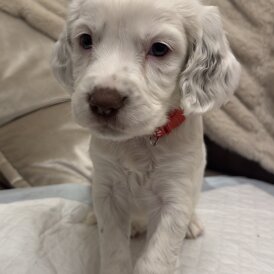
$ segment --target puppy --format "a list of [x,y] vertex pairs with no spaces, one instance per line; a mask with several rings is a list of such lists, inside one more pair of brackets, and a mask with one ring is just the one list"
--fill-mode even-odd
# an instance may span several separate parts
[[[101,274],[174,274],[180,249],[186,234],[195,237],[201,233],[201,228],[195,214],[195,208],[202,183],[205,164],[205,149],[203,141],[202,114],[223,104],[234,91],[239,81],[240,67],[231,51],[223,31],[219,13],[216,7],[205,7],[197,0],[71,0],[66,27],[55,46],[52,64],[56,76],[72,93],[72,111],[76,121],[81,125],[90,129],[92,135],[90,153],[95,169],[93,191],[94,208],[97,217],[100,242]],[[146,216],[148,221],[146,245],[135,266],[132,265],[129,248],[130,224],[135,217]]]

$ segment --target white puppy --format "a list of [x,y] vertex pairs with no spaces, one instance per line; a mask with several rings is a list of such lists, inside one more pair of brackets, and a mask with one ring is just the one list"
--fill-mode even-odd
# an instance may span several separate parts
[[[201,230],[194,211],[200,191],[205,164],[205,150],[203,140],[202,114],[225,102],[235,89],[239,81],[240,67],[231,51],[223,31],[218,9],[211,7],[205,7],[197,0],[72,0],[70,4],[67,25],[55,47],[53,61],[53,67],[57,78],[72,91],[72,108],[75,119],[80,124],[90,129],[93,135],[90,150],[95,169],[93,192],[93,198],[100,236],[101,274],[173,274],[181,245],[187,233],[194,237],[200,234]],[[148,216],[147,243],[141,256],[133,268],[129,248],[130,224],[134,215],[144,215]]]

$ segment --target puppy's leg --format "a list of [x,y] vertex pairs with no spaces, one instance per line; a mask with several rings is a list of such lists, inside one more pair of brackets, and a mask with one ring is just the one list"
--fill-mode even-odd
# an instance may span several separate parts
[[135,238],[145,233],[147,229],[147,222],[148,222],[146,217],[142,216],[137,216],[139,217],[134,216],[131,223],[131,238]]
[[100,274],[132,274],[132,266],[129,246],[130,224],[130,215],[128,211],[128,205],[126,199],[123,198],[124,194],[119,192],[119,189],[115,188],[115,194],[112,186],[103,186],[96,184],[93,190],[94,206],[98,224],[100,246],[101,266]]
[[195,213],[194,213],[188,226],[187,232],[186,234],[186,238],[189,239],[195,239],[202,235],[204,231],[203,225],[201,223],[199,219]]
[[193,211],[193,199],[192,195],[193,191],[192,187],[194,183],[187,179],[182,182],[173,182],[171,186],[166,186],[158,181],[157,184],[157,189],[153,190],[155,196],[153,203],[153,212],[150,219],[148,227],[148,241],[144,253],[137,262],[134,270],[134,274],[173,274],[176,269],[176,264],[184,237],[185,238],[188,226],[190,222]]
[[[133,220],[131,222],[131,238],[136,238],[145,233],[147,229],[147,220],[146,218],[136,217],[138,218],[133,218]],[[87,224],[93,225],[97,225],[97,220],[96,216],[94,212],[91,212],[86,221]]]
[[97,223],[97,219],[94,211],[91,211],[87,218],[86,223],[90,225],[96,225]]

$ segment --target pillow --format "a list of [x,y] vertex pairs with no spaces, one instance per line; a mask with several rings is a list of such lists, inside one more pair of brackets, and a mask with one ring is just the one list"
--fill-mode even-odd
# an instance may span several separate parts
[[52,75],[50,67],[50,57],[54,41],[32,28],[23,21],[17,18],[0,11],[0,54],[0,102],[1,106],[0,111],[0,126],[12,120],[25,114],[41,108],[69,100],[69,96],[59,85]]
[[88,154],[89,140],[90,134],[75,124],[70,117],[70,107],[69,96],[59,85],[52,75],[49,62],[52,48],[54,41],[28,25],[23,21],[0,11],[0,63],[0,105],[0,174],[4,181],[8,181],[13,187],[20,187],[67,183],[86,183],[91,181],[92,166]]
[[66,183],[87,183],[91,181],[92,169],[91,161],[88,154],[89,142],[90,134],[71,120],[70,113],[70,102],[65,103],[45,108],[24,116],[0,128],[0,149],[5,160],[5,165],[0,165],[0,170],[12,185],[16,187],[48,185]]

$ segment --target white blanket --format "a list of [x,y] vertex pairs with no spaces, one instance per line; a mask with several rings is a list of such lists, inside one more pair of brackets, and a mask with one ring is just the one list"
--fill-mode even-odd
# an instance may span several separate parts
[[[178,274],[274,274],[274,187],[263,183],[241,179],[223,178],[206,179],[206,185],[207,191],[203,192],[199,206],[199,213],[206,227],[205,235],[197,240],[186,240],[183,246]],[[99,257],[98,252],[98,239],[96,227],[88,223],[90,208],[86,204],[62,198],[48,198],[36,200],[16,202],[7,204],[0,204],[0,274],[98,274]],[[134,259],[138,256],[143,244],[143,239],[133,241],[132,248]],[[219,182],[222,182],[222,187],[219,187]]]

